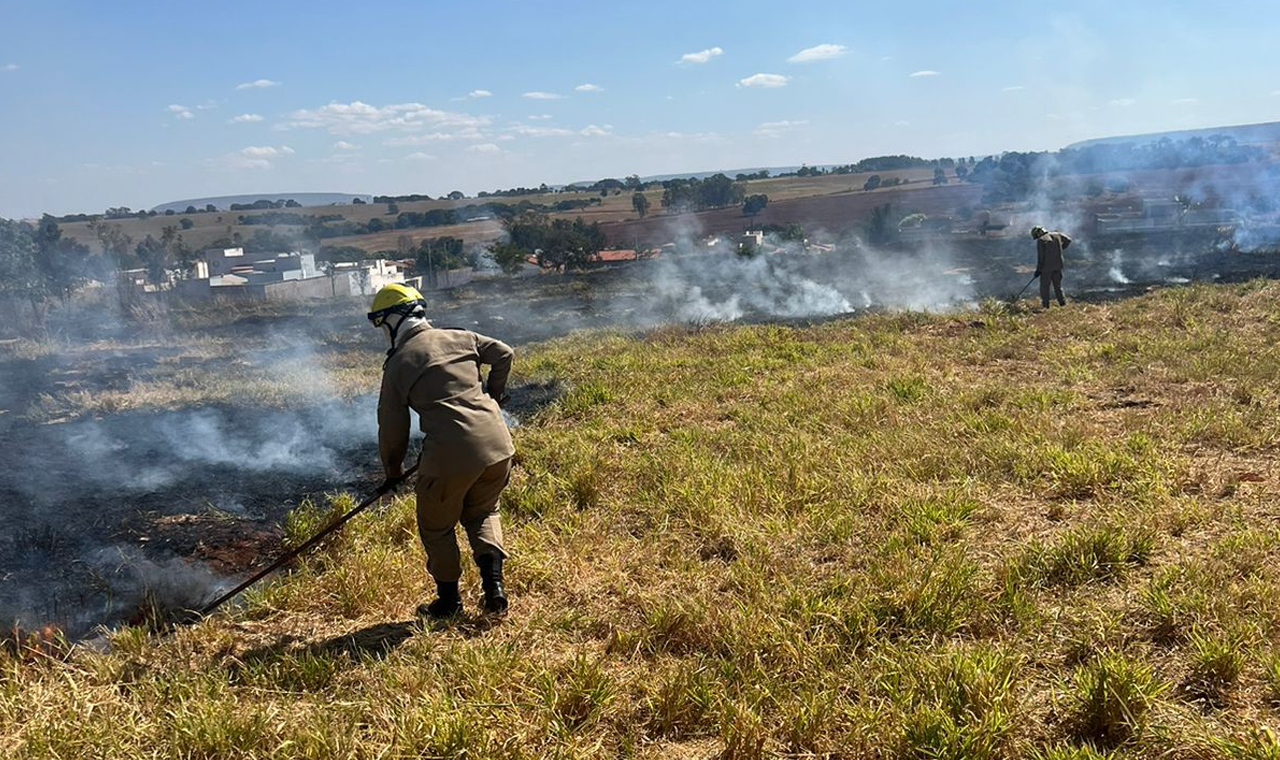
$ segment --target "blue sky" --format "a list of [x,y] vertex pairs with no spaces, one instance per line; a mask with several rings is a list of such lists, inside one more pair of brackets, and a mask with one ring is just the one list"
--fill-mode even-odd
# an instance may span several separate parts
[[111,204],[141,208],[186,197],[259,192],[446,193],[627,175],[775,165],[836,163],[884,153],[948,156],[1058,147],[1080,139],[1113,134],[1280,120],[1280,67],[1274,53],[1280,22],[1274,0],[1241,0],[1219,4],[1174,0],[795,2],[464,2],[113,3],[0,0],[0,216],[100,210]]

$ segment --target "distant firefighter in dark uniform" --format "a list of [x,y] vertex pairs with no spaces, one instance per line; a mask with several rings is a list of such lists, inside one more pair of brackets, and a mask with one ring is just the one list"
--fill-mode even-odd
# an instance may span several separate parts
[[1047,309],[1050,305],[1050,288],[1051,284],[1059,305],[1065,307],[1066,303],[1062,289],[1062,275],[1064,263],[1064,252],[1072,242],[1071,238],[1059,231],[1048,231],[1039,225],[1031,229],[1031,235],[1037,244],[1037,264],[1035,274],[1040,280],[1040,292],[1042,307]]

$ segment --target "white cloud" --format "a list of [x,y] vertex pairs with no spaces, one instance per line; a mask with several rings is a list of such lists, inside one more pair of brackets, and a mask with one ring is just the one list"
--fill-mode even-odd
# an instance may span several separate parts
[[257,89],[262,89],[280,86],[282,82],[265,79],[258,79],[250,82],[241,83],[236,86],[236,90]]
[[697,52],[683,55],[677,63],[680,64],[703,64],[707,63],[714,58],[723,55],[724,50],[717,46]]
[[752,132],[757,136],[769,138],[776,138],[795,128],[804,126],[810,123],[806,120],[784,120],[780,121],[762,123]]
[[1280,97],[1280,90],[1274,90],[1270,93],[1272,97]]
[[1190,97],[1188,98],[1181,98],[1172,101],[1172,105],[1179,106],[1191,106],[1198,105],[1200,101],[1198,98]]
[[905,127],[910,126],[910,122],[905,120],[895,121],[894,126],[901,127]]
[[383,146],[395,147],[419,146],[438,142],[464,139],[471,140],[482,139],[482,134],[467,130],[459,133],[434,132],[417,135],[388,139],[383,141]]
[[570,136],[575,133],[571,130],[557,127],[539,126],[528,125],[516,123],[506,129],[512,135],[524,137],[555,137]]
[[527,118],[530,120],[549,120],[553,118],[551,114],[540,114],[538,115],[531,115]]
[[258,114],[248,113],[244,114],[241,114],[231,119],[231,123],[255,123],[263,121],[264,117]]
[[524,92],[522,96],[523,98],[535,100],[558,100],[563,98],[562,95],[554,93],[539,91]]
[[492,97],[492,92],[482,89],[477,89],[470,92],[467,97],[474,99]]
[[361,146],[344,140],[341,140],[334,143],[332,147],[336,150],[349,151],[359,150]]
[[723,139],[721,135],[715,132],[697,133],[688,134],[675,131],[670,131],[663,133],[650,133],[652,138],[668,140],[691,140],[699,142],[717,142]]
[[271,159],[279,158],[294,155],[295,151],[287,146],[249,146],[237,151],[226,154],[212,163],[217,166],[228,169],[269,169],[273,167]]
[[271,158],[289,155],[293,155],[296,152],[288,146],[275,147],[269,146],[249,146],[238,151],[239,155],[249,158]]
[[1059,121],[1063,120],[1063,116],[1055,113],[1049,113],[1045,115],[1046,119],[1053,121]]
[[605,91],[603,87],[589,83],[585,83],[579,85],[574,88],[576,92],[596,93]]
[[743,79],[738,82],[738,87],[761,88],[777,88],[785,86],[789,81],[788,77],[780,75],[772,74],[759,73]]
[[1018,92],[1026,90],[1026,86],[1016,85],[1002,88],[1002,92]]
[[0,67],[0,71],[9,72],[16,71],[21,67],[15,63],[8,63]]
[[792,63],[803,63],[833,59],[845,55],[848,51],[847,46],[827,43],[804,49],[787,59]]
[[579,134],[585,137],[602,137],[612,135],[611,129],[611,125],[599,126],[592,124],[580,130]]
[[421,152],[415,152],[404,157],[409,160],[428,161],[436,160],[436,156]]
[[[280,128],[287,129],[323,129],[332,134],[342,136],[367,134],[391,130],[406,132],[434,130],[434,136],[420,135],[417,140],[446,139],[480,139],[481,129],[491,123],[488,118],[430,108],[418,103],[398,104],[378,107],[358,101],[348,103],[334,102],[319,108],[294,111]],[[401,145],[418,144],[418,142],[407,141],[396,143]]]
[[358,167],[364,158],[362,154],[356,153],[339,153],[330,156],[318,158],[309,159],[308,163],[314,163],[336,165],[351,167]]
[[217,108],[220,104],[220,102],[216,100],[206,100],[205,102],[196,106],[196,110],[212,110]]
[[932,70],[921,70],[908,74],[909,78],[935,77],[940,75],[940,72]]
[[191,109],[185,106],[175,104],[171,104],[165,109],[176,118],[182,120],[188,120],[193,119],[195,115]]
[[472,145],[467,148],[467,151],[481,153],[496,153],[501,152],[501,148],[497,145],[493,143],[482,143],[480,144]]
[[1119,98],[1110,100],[1107,104],[1113,107],[1129,107],[1136,105],[1137,101],[1132,98]]
[[274,165],[268,160],[247,158],[234,154],[228,154],[222,158],[223,167],[231,169],[270,169]]

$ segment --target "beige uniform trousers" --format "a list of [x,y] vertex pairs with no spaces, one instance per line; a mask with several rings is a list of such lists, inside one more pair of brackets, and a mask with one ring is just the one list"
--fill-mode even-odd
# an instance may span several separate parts
[[424,473],[419,476],[416,488],[418,530],[427,555],[427,570],[436,582],[455,582],[461,577],[461,563],[455,530],[460,521],[466,532],[474,557],[495,553],[505,558],[501,525],[498,508],[500,496],[509,479],[512,459],[508,458],[482,469],[438,474]]

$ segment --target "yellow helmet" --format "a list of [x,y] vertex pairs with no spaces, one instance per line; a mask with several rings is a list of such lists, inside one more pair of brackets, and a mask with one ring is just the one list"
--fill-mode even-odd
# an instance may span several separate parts
[[398,313],[411,313],[418,308],[425,306],[425,300],[419,291],[412,287],[399,283],[391,283],[381,288],[374,296],[370,312],[366,315],[375,327],[380,327],[387,316]]

